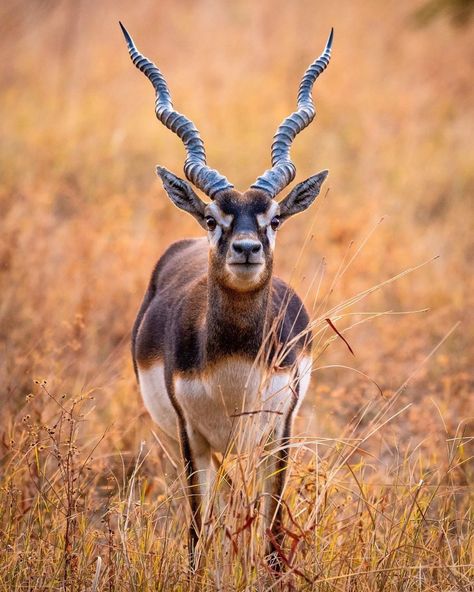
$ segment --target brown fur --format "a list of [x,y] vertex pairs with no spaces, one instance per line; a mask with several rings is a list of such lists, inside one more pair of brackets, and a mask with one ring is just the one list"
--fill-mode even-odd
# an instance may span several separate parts
[[[275,277],[269,278],[264,285],[249,293],[236,293],[212,282],[212,271],[208,277],[208,245],[205,239],[179,241],[170,246],[156,265],[133,331],[133,356],[135,364],[145,368],[150,367],[157,358],[163,359],[172,372],[191,372],[202,371],[221,357],[237,354],[254,360],[262,343],[265,328],[276,322],[278,341],[271,344],[274,349],[280,347],[304,331],[308,323],[308,316],[298,296],[281,280]],[[288,366],[292,364],[303,347],[308,346],[310,340],[308,334],[300,338],[285,358],[284,365]],[[282,307],[286,307],[286,315],[281,314]]]

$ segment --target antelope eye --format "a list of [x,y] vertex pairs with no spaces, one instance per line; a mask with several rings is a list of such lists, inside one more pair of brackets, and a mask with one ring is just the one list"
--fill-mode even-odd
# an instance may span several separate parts
[[209,231],[212,231],[216,229],[217,223],[215,219],[211,216],[207,216],[206,219],[206,224]]
[[271,221],[270,225],[273,230],[276,231],[280,225],[280,218],[277,216],[275,216]]

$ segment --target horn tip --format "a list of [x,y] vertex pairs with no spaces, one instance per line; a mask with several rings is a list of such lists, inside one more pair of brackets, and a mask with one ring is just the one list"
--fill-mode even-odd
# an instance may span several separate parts
[[119,24],[121,28],[123,34],[128,46],[133,46],[133,41],[130,35],[120,20],[119,19]]
[[327,42],[326,47],[331,50],[333,41],[334,35],[334,27],[331,27],[330,33]]

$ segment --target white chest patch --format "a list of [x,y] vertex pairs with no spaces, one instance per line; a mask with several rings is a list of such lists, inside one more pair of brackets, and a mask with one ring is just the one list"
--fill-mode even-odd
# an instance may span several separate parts
[[[177,376],[174,383],[176,399],[185,416],[190,427],[203,435],[216,452],[225,452],[237,429],[241,430],[246,418],[253,419],[252,425],[258,426],[259,431],[263,430],[271,423],[283,425],[286,414],[293,404],[295,394],[290,387],[292,379],[290,371],[279,371],[268,375],[261,369],[239,358],[228,358],[202,375],[191,377]],[[176,438],[177,430],[176,415],[166,391],[162,364],[157,364],[148,370],[139,369],[140,388],[145,405],[153,419],[164,432]],[[311,361],[309,357],[301,358],[298,369],[300,385],[297,407],[299,406],[306,393],[310,381]]]

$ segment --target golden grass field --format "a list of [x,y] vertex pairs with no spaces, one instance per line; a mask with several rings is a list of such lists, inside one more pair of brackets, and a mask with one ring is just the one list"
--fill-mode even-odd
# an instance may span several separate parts
[[[455,22],[444,12],[422,26],[413,15],[424,2],[359,0],[350,2],[217,0],[64,2],[17,0],[0,7],[2,133],[0,140],[0,382],[2,386],[0,437],[0,591],[258,590],[377,591],[470,591],[474,589],[473,482],[473,323],[474,35],[469,21]],[[159,65],[168,80],[176,107],[194,120],[206,143],[209,161],[242,190],[269,166],[271,137],[283,117],[293,111],[298,83],[307,65],[321,52],[331,25],[335,27],[334,59],[315,85],[316,121],[296,139],[292,152],[300,180],[326,167],[331,173],[315,206],[280,230],[276,253],[276,271],[300,291],[315,322],[317,337],[312,385],[296,424],[303,437],[293,442],[290,475],[284,496],[287,537],[282,551],[287,570],[277,577],[265,563],[255,468],[263,452],[222,461],[233,480],[223,513],[211,513],[202,534],[202,569],[190,578],[186,550],[187,507],[181,487],[181,468],[173,468],[160,448],[138,394],[129,353],[130,331],[154,262],[172,240],[201,234],[196,221],[171,205],[153,171],[158,162],[181,176],[184,159],[181,142],[154,119],[152,87],[130,62],[117,22],[121,18],[141,50]],[[324,320],[328,315],[351,344],[355,358]]]

